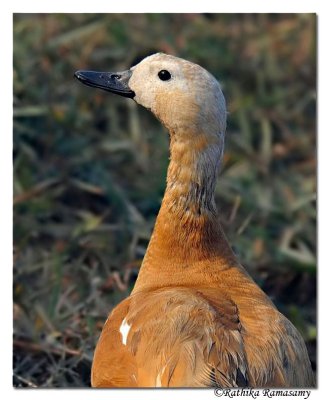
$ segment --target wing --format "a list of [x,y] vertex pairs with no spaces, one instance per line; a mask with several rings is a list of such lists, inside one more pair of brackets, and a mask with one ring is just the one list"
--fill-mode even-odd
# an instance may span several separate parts
[[115,307],[112,311],[104,325],[103,329],[95,350],[91,373],[91,385],[94,387],[137,387],[137,382],[135,378],[136,370],[135,360],[129,345],[129,351],[122,341],[122,335],[120,332],[120,328],[122,321],[128,313],[130,298],[128,298]]
[[255,387],[296,387],[315,387],[315,381],[307,351],[303,338],[291,322],[274,308],[270,309],[264,307],[263,314],[267,317],[259,320],[254,319],[254,323],[249,325],[248,332],[244,338],[249,368],[249,374],[250,386]]
[[242,335],[242,327],[239,320],[237,306],[227,298],[211,303],[208,290],[203,291],[184,288],[160,289],[149,293],[136,293],[118,306],[111,315],[105,325],[96,350],[93,364],[92,381],[93,386],[156,387],[205,387],[214,386],[227,387],[248,386],[248,371]]

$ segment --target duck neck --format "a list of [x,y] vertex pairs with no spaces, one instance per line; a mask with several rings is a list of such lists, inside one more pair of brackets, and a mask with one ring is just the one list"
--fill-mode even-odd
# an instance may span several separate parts
[[176,139],[176,136],[171,137],[170,148],[170,163],[168,168],[167,181],[167,185],[159,215],[160,216],[164,213],[180,223],[181,228],[187,223],[203,218],[214,218],[217,213],[214,197],[214,193],[216,181],[220,160],[220,148],[219,143],[209,141],[203,134],[193,140]]
[[[171,135],[170,148],[170,163],[168,169],[166,190],[149,245],[134,290],[141,285],[143,280],[150,281],[155,272],[165,274],[172,275],[175,269],[181,269],[182,265],[188,266],[192,273],[193,266],[205,260],[212,260],[220,258],[228,261],[220,263],[225,269],[234,257],[220,226],[214,198],[215,185],[223,147],[222,139],[214,136],[210,138],[203,134],[198,134],[191,139],[191,135]],[[184,274],[189,273],[184,267]]]

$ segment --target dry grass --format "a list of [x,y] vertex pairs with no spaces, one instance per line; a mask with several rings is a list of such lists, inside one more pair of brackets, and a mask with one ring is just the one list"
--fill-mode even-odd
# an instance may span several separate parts
[[63,14],[25,15],[14,16],[14,344],[14,387],[88,387],[93,350],[104,321],[112,307],[130,293],[145,251],[163,194],[168,155],[168,142],[163,128],[150,114],[130,101],[81,86],[72,78],[76,69],[120,70],[129,67],[135,58],[154,51],[163,51],[189,59],[204,66],[221,80],[228,103],[229,115],[225,157],[216,195],[225,231],[244,265],[284,313],[293,321],[305,338],[313,365],[316,370],[316,227],[315,40],[315,15],[182,15],[158,14],[122,15]]

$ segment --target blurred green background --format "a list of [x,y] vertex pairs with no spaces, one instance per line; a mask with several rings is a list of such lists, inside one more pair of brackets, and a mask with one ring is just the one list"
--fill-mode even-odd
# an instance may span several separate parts
[[14,239],[14,387],[65,387],[90,386],[90,368],[94,347],[103,324],[113,306],[130,293],[147,246],[164,191],[168,154],[168,138],[164,129],[150,113],[130,100],[83,86],[72,77],[77,69],[117,71],[129,68],[134,62],[153,52],[160,51],[183,57],[208,69],[222,84],[229,110],[225,156],[216,191],[216,198],[225,232],[244,266],[280,309],[300,330],[306,342],[314,370],[316,370],[316,18],[310,14],[14,14]]

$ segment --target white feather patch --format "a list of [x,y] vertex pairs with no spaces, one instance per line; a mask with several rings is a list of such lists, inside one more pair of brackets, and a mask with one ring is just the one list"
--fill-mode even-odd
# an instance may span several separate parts
[[159,372],[158,376],[157,374],[156,383],[156,387],[162,387],[162,383],[161,381],[164,371],[166,367],[166,366],[162,368],[161,372]]
[[132,326],[128,324],[126,320],[126,318],[124,318],[121,325],[119,330],[122,336],[122,342],[125,346],[127,343],[127,337],[131,327]]

